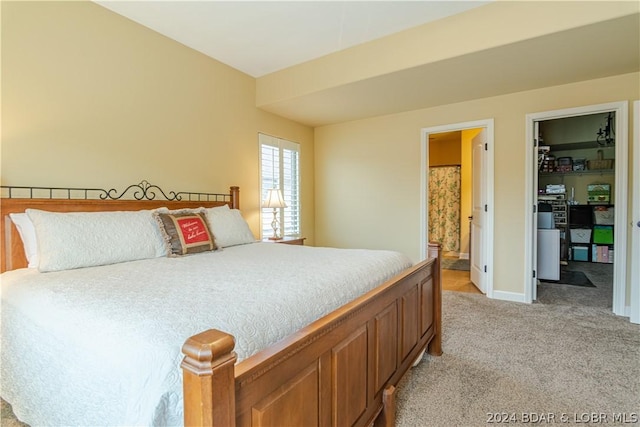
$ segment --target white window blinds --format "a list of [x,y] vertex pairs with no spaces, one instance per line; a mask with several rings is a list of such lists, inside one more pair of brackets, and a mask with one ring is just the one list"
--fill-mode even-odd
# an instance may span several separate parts
[[[277,216],[280,223],[280,234],[284,236],[299,236],[301,228],[300,223],[300,203],[299,144],[279,138],[263,134],[259,134],[260,151],[261,200],[265,200],[269,189],[277,188],[281,190],[287,207],[278,209]],[[273,219],[273,209],[263,208],[261,214],[262,238],[273,236],[273,229],[271,224]]]

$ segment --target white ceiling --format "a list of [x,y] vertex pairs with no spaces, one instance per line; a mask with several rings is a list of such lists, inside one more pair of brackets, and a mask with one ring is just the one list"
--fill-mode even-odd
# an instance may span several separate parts
[[152,0],[136,1],[96,0],[98,4],[213,58],[254,77],[258,77],[350,47],[483,5],[489,1],[296,1],[156,1]]

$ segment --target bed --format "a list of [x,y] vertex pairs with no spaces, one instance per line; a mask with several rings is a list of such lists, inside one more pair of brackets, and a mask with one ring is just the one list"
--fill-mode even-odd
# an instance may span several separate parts
[[[2,294],[2,396],[12,404],[17,415],[34,424],[72,424],[76,419],[85,424],[122,425],[309,426],[395,424],[395,386],[410,367],[419,361],[425,350],[434,355],[441,355],[440,296],[440,253],[438,245],[430,245],[428,259],[414,265],[397,252],[319,248],[247,241],[232,245],[232,235],[215,251],[172,257],[163,256],[68,269],[63,266],[44,273],[28,266],[22,239],[9,215],[35,209],[34,218],[53,212],[130,212],[205,208],[210,212],[239,212],[239,188],[231,187],[228,193],[167,193],[145,182],[118,193],[113,190],[5,188],[0,209],[3,220]],[[214,236],[225,231],[208,216]]]

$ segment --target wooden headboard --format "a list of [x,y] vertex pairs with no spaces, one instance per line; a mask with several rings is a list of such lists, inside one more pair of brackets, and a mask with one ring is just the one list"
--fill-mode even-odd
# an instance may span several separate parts
[[2,186],[2,196],[0,200],[0,217],[2,221],[0,228],[0,238],[2,250],[0,272],[26,267],[27,263],[21,239],[15,226],[9,217],[10,213],[22,213],[29,208],[57,212],[129,211],[166,207],[172,210],[178,209],[221,206],[226,204],[235,209],[239,209],[239,187],[235,186],[230,187],[229,193],[166,192],[156,186],[143,181],[139,184],[131,185],[121,192],[113,190],[74,188],[28,187]]

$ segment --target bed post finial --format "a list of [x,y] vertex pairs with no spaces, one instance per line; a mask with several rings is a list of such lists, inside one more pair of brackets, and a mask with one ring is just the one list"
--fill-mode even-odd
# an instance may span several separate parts
[[210,329],[189,338],[182,347],[182,351],[185,355],[181,365],[183,373],[184,409],[184,420],[185,426],[208,426],[231,427],[235,426],[235,374],[234,369],[237,356],[233,350],[235,343],[233,336],[218,330]]
[[233,209],[240,209],[239,200],[240,202],[239,195],[239,186],[231,186],[230,188],[231,202],[231,206],[229,206]]

